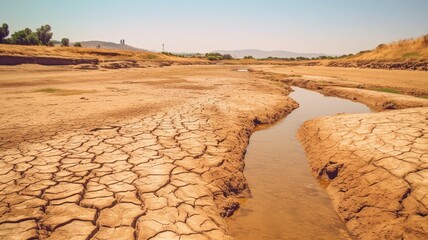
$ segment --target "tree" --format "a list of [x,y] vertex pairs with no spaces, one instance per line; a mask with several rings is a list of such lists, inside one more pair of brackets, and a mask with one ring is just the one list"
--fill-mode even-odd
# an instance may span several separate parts
[[67,38],[62,38],[61,42],[61,46],[64,47],[68,47],[69,45],[69,39]]
[[38,38],[43,45],[49,45],[49,41],[50,41],[53,35],[53,33],[49,31],[51,31],[51,26],[47,24],[43,26],[42,26],[36,30],[36,31]]
[[244,56],[244,59],[252,59],[254,58],[250,55],[251,56]]
[[74,42],[74,47],[82,47],[82,46],[80,42],[76,42],[75,44]]
[[36,33],[33,33],[30,28],[26,28],[26,29],[18,31],[12,34],[10,42],[13,44],[26,45],[39,45],[40,43],[40,41]]
[[0,26],[0,42],[1,44],[4,40],[9,34],[8,25],[5,23],[4,22],[1,28]]
[[40,41],[37,35],[37,34],[32,32],[32,33],[27,36],[27,38],[29,45],[40,45]]
[[224,54],[222,57],[222,59],[226,60],[230,60],[234,58],[229,54]]

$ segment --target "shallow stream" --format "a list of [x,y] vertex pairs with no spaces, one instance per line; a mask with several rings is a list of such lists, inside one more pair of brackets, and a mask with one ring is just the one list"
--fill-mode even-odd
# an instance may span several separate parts
[[227,221],[230,234],[238,240],[259,239],[350,239],[345,226],[336,213],[326,192],[312,175],[302,147],[296,136],[297,131],[305,121],[322,116],[334,115],[340,113],[367,113],[371,111],[367,106],[335,97],[327,97],[315,92],[293,86],[294,92],[289,95],[301,105],[285,118],[272,126],[262,127],[251,136],[245,159],[246,166],[244,172],[249,184],[253,197],[241,200],[241,207]]

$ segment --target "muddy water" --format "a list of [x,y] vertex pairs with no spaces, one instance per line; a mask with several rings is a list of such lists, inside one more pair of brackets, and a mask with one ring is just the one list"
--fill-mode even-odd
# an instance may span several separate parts
[[248,180],[253,198],[242,200],[240,209],[231,217],[227,220],[230,234],[238,240],[261,239],[350,239],[346,228],[335,212],[327,194],[310,173],[309,166],[303,149],[296,137],[296,132],[304,121],[321,116],[334,115],[340,113],[359,113],[372,112],[369,108],[364,105],[347,100],[333,97],[326,97],[318,93],[299,88],[292,88],[296,91],[290,94],[301,106],[275,125],[261,129],[252,135],[245,159],[246,167],[244,172]]

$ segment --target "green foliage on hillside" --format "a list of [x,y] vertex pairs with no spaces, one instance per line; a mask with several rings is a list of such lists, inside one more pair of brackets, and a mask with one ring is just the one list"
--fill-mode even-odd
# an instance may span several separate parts
[[[37,28],[34,33],[30,28],[26,28],[22,30],[16,31],[8,38],[6,38],[9,34],[9,28],[8,24],[4,23],[0,28],[0,43],[5,44],[28,45],[38,45],[53,46],[56,44],[60,44],[63,46],[69,46],[69,42],[70,42],[68,38],[63,38],[61,42],[60,41],[52,40],[53,34],[51,31],[51,26],[47,24]],[[77,46],[82,47],[79,42]],[[75,45],[76,46],[77,42]]]
[[40,41],[36,33],[32,32],[31,29],[27,28],[26,29],[18,31],[12,34],[9,42],[12,44],[25,45],[39,45],[40,43]]
[[229,54],[225,54],[223,55],[219,53],[206,53],[205,56],[208,60],[212,61],[225,60],[230,60],[234,58]]

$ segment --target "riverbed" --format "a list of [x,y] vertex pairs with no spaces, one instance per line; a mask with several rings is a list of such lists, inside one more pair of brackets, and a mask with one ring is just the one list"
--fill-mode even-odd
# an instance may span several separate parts
[[311,174],[302,146],[296,137],[296,133],[300,126],[307,120],[322,116],[326,116],[344,113],[369,113],[373,110],[362,104],[334,97],[327,97],[315,92],[299,88],[293,87],[294,92],[289,95],[301,105],[284,119],[272,126],[262,126],[252,135],[245,159],[246,166],[244,172],[253,196],[252,198],[242,199],[240,209],[227,220],[230,234],[236,239],[351,239],[343,223],[334,210],[329,197],[323,188]]

